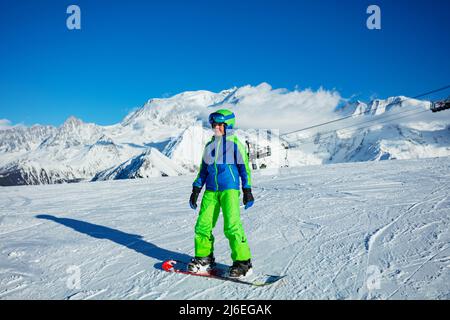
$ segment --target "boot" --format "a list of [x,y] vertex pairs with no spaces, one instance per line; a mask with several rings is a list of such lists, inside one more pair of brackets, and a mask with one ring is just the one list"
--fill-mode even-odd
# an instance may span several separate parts
[[230,266],[229,275],[230,277],[235,278],[245,277],[248,275],[252,274],[252,264],[250,258],[249,260],[243,261],[235,261],[231,267]]
[[192,258],[190,263],[188,265],[188,269],[190,272],[199,273],[209,272],[215,265],[215,259],[213,254],[211,253],[209,256],[205,257],[196,257]]

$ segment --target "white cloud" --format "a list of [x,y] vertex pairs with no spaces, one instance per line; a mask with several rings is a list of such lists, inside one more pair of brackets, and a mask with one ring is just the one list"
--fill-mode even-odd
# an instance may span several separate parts
[[10,120],[6,119],[0,119],[0,130],[5,130],[14,128],[18,128],[18,127],[22,128],[26,127],[23,123],[17,124],[12,124],[12,122]]
[[0,130],[4,130],[12,128],[14,126],[11,123],[11,121],[7,119],[0,119]]
[[[321,89],[314,91],[310,89],[301,89],[297,87],[292,91],[285,89],[273,89],[268,83],[263,83],[255,87],[249,85],[239,88],[234,95],[237,99],[227,104],[220,105],[220,108],[228,108],[236,114],[236,127],[244,129],[278,129],[281,134],[302,129],[345,117],[347,114],[336,112],[336,107],[345,103],[349,100],[340,96],[338,91]],[[411,99],[407,98],[401,105],[394,105],[391,110],[380,116],[367,115],[335,122],[297,133],[297,137],[309,137],[316,133],[326,133],[345,128],[353,130],[375,126],[379,124],[386,125],[402,125],[412,127],[422,127],[427,123],[433,123],[433,128],[438,122],[442,128],[450,124],[450,112],[440,112],[435,114],[427,110],[430,102]],[[203,118],[207,120],[207,115],[204,111]],[[381,100],[386,105],[388,100]],[[210,112],[211,108],[205,111]]]
[[336,118],[334,109],[343,100],[338,92],[321,89],[314,91],[310,89],[299,90],[298,88],[292,91],[285,89],[273,89],[268,83],[263,83],[255,87],[249,85],[239,88],[235,94],[238,99],[238,103],[220,106],[229,108],[236,114],[237,120],[236,126],[243,129],[252,128],[278,129],[281,133],[295,130],[313,125]]

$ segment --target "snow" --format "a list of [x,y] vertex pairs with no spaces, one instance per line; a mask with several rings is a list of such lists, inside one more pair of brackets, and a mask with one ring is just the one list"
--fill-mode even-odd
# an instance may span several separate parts
[[22,125],[13,125],[11,121],[7,119],[0,119],[0,131],[3,130],[7,130],[15,127],[19,127]]
[[140,155],[125,162],[116,168],[99,172],[93,179],[94,181],[120,179],[145,178],[163,176],[173,176],[182,175],[187,173],[183,168],[179,166],[173,161],[154,148],[151,148],[147,151],[146,151]]
[[[368,103],[359,102],[349,103],[335,91],[303,89],[299,90],[276,89],[265,83],[255,86],[234,87],[217,93],[203,90],[182,92],[171,97],[150,99],[142,107],[131,112],[119,123],[108,126],[86,123],[72,115],[59,127],[37,125],[30,127],[12,125],[3,119],[4,127],[0,132],[0,185],[39,184],[81,181],[89,181],[107,172],[120,172],[124,163],[130,163],[152,148],[156,149],[166,157],[163,162],[177,168],[176,172],[195,172],[198,168],[203,147],[212,135],[207,119],[210,113],[218,109],[229,108],[237,115],[236,133],[243,141],[248,140],[256,145],[258,149],[271,148],[271,156],[254,161],[257,167],[275,168],[335,163],[395,159],[411,159],[450,156],[450,113],[446,111],[435,113],[430,112],[430,102],[400,96],[378,99]],[[343,117],[349,118],[328,125],[286,135],[284,133]],[[147,167],[157,167],[162,163],[154,157],[145,161],[138,161],[133,164],[147,163]],[[130,174],[129,178],[150,176],[146,174]],[[273,132],[272,137],[263,137],[268,128]],[[156,174],[166,175],[165,171],[157,169]],[[135,167],[133,171],[146,170]]]
[[[0,197],[0,299],[450,299],[450,157],[428,159],[349,163],[262,170],[253,173],[255,205],[241,214],[252,252],[255,272],[288,275],[278,283],[264,288],[254,288],[229,282],[166,273],[160,269],[162,261],[169,258],[188,259],[193,253],[193,231],[198,212],[189,208],[188,201],[194,174],[179,176],[57,185],[1,187]],[[221,217],[215,230],[216,242],[215,254],[219,263],[231,264],[228,242],[223,233],[223,223]],[[81,279],[79,286],[67,286],[78,269]]]

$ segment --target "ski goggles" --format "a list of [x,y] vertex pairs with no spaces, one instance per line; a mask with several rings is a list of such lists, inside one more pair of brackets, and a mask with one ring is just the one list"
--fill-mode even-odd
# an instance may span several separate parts
[[213,113],[209,115],[209,122],[212,126],[213,123],[223,123],[227,120],[231,119],[235,116],[232,114],[226,116],[220,113]]

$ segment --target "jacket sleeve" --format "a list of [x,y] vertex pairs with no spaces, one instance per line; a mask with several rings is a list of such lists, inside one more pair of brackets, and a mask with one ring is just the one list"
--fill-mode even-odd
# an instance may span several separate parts
[[192,185],[194,186],[192,187],[197,187],[202,188],[206,181],[207,173],[208,175],[207,169],[207,165],[204,160],[204,158],[206,150],[208,143],[205,147],[202,157],[202,158],[198,174]]
[[242,183],[242,189],[251,188],[251,172],[248,159],[248,156],[244,146],[237,138],[235,141],[235,150],[236,162],[238,170]]

